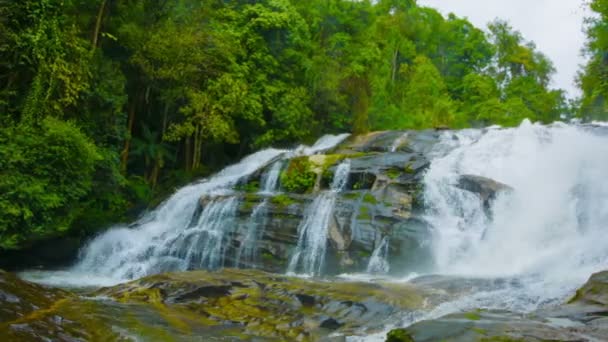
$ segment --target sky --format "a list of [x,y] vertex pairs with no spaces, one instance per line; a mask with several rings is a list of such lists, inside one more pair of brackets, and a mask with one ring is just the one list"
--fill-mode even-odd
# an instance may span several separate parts
[[418,4],[438,9],[443,14],[453,13],[460,17],[466,17],[477,27],[486,28],[487,23],[497,18],[506,19],[514,29],[520,31],[525,39],[533,41],[539,50],[551,59],[557,71],[553,78],[552,87],[564,89],[568,92],[570,97],[579,96],[580,92],[574,82],[576,74],[585,59],[580,54],[586,39],[583,29],[583,19],[590,14],[588,9],[584,6],[584,0],[417,0]]

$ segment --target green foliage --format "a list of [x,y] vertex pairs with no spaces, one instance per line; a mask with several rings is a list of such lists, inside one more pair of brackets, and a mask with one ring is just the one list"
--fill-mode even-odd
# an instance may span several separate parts
[[582,118],[588,120],[608,120],[608,105],[607,101],[608,95],[608,60],[606,57],[606,51],[608,47],[608,1],[604,0],[591,0],[590,7],[595,15],[587,20],[587,24],[586,31],[588,39],[585,49],[585,54],[588,58],[588,62],[578,76],[578,84],[583,93],[578,114]]
[[[289,146],[328,133],[350,132],[360,134],[377,129],[392,129],[494,125],[517,126],[524,118],[544,122],[554,121],[577,103],[567,104],[562,91],[550,89],[548,83],[554,70],[549,60],[504,21],[492,22],[488,35],[465,19],[417,5],[416,1],[278,0],[245,1],[141,0],[126,1],[0,0],[0,114],[3,145],[2,184],[14,184],[21,193],[3,193],[2,227],[7,227],[0,240],[2,247],[18,248],[23,241],[61,234],[86,235],[111,222],[124,219],[128,212],[151,206],[183,183],[210,173],[257,148],[273,145]],[[593,0],[590,6],[600,15],[588,22],[590,62],[578,80],[584,92],[580,115],[586,118],[607,118],[605,96],[608,91],[606,59],[606,0]],[[50,131],[67,131],[63,146],[87,146],[93,150],[84,161],[75,153],[67,160],[44,166],[38,160],[59,158],[70,149],[31,148],[37,160],[24,148],[49,138]],[[285,190],[297,192],[311,191],[316,178],[308,162],[297,159],[280,177]],[[73,164],[86,163],[77,176],[72,169],[64,172],[75,179],[73,187],[54,182],[58,189],[42,190],[59,169]],[[325,185],[332,177],[327,165],[319,165]],[[354,188],[366,187],[361,181]]]
[[297,202],[295,202],[295,201],[288,196],[284,194],[278,194],[280,195],[273,196],[271,199],[271,203],[280,207],[287,207]]
[[365,206],[361,206],[359,209],[359,214],[358,212],[357,219],[360,220],[366,220],[368,221],[372,219],[371,214],[370,216],[370,211],[369,207]]
[[260,184],[259,181],[252,181],[247,183],[235,186],[236,191],[237,190],[242,191],[249,193],[253,193],[258,192],[260,188]]
[[3,172],[0,181],[0,248],[13,249],[21,247],[39,239],[61,235],[67,231],[82,208],[81,200],[87,196],[92,186],[96,163],[102,158],[92,142],[72,124],[46,117],[39,127],[23,125],[0,130],[0,168]]
[[312,170],[312,165],[308,158],[309,157],[299,157],[291,159],[288,168],[282,172],[280,177],[281,185],[286,191],[296,193],[303,193],[310,192],[314,187],[317,175]]
[[366,193],[363,197],[363,202],[374,205],[378,203],[378,200],[370,193]]

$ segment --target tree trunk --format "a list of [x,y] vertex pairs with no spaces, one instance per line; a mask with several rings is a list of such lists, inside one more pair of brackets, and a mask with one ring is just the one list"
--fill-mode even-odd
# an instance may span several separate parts
[[397,64],[399,52],[400,51],[396,48],[393,54],[392,61],[391,83],[393,86],[394,84],[396,79],[397,67],[398,67]]
[[188,172],[192,171],[193,167],[192,166],[193,162],[192,157],[192,152],[191,137],[189,136],[185,138],[184,145],[184,151],[185,167],[187,172]]
[[128,115],[127,136],[125,140],[125,144],[122,152],[121,153],[121,173],[126,176],[128,159],[129,157],[130,145],[132,137],[133,128],[135,120],[136,114],[136,105],[140,95],[136,95],[132,101],[129,106]]
[[92,40],[92,46],[94,50],[98,45],[99,36],[102,22],[106,7],[107,0],[102,0],[96,19],[96,21],[93,35]]

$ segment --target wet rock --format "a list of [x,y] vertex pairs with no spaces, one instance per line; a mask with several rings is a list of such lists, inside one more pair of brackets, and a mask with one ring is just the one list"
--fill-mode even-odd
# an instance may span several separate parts
[[461,175],[458,180],[457,186],[462,189],[472,192],[478,195],[486,208],[490,207],[491,203],[496,197],[498,193],[512,191],[513,189],[507,185],[485,177],[473,175]]
[[608,308],[608,271],[604,271],[592,275],[585,285],[577,291],[575,297],[569,302],[573,304],[577,303],[599,305]]
[[[436,341],[458,342],[475,341],[604,341],[608,335],[608,271],[593,274],[588,282],[578,290],[575,296],[567,303],[542,309],[526,314],[495,310],[481,310],[452,314],[436,319],[419,322],[409,327],[400,329],[417,342]],[[426,288],[431,294],[425,298],[434,303],[445,302],[450,294],[467,295],[468,291],[477,292],[483,291],[486,287],[495,289],[497,283],[510,281],[505,279],[489,280],[458,279],[452,277],[428,276],[416,279],[415,284]]]
[[192,322],[202,322],[210,327],[230,325],[243,327],[239,332],[247,335],[285,340],[293,340],[302,335],[304,340],[319,340],[333,333],[345,334],[370,326],[369,322],[380,325],[396,313],[419,308],[423,302],[422,291],[407,284],[374,284],[368,283],[315,281],[249,270],[226,269],[218,272],[197,271],[157,275],[98,291],[96,295],[108,296],[125,305],[145,305],[162,311],[165,316],[191,317]]
[[78,297],[66,291],[48,288],[21,280],[13,274],[0,270],[0,341],[58,341],[63,342],[103,340],[108,341],[119,341],[119,338],[104,321],[90,316],[96,303],[83,303]]

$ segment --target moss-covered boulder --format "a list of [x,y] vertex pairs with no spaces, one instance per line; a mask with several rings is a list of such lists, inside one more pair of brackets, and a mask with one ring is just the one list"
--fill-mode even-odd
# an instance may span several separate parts
[[219,272],[198,271],[157,275],[98,291],[96,295],[108,296],[123,304],[147,304],[167,316],[189,325],[202,325],[219,329],[238,328],[238,334],[286,340],[316,340],[331,333],[346,333],[359,329],[379,329],[392,315],[420,308],[423,303],[423,297],[419,290],[407,284],[380,284],[349,282],[320,282],[249,270],[226,270]]
[[592,275],[585,285],[578,290],[575,295],[570,301],[571,304],[579,303],[584,304],[589,304],[603,306],[608,310],[608,271],[604,271]]
[[48,288],[21,280],[13,274],[0,270],[0,341],[119,341],[124,339],[120,334],[113,331],[110,325],[96,315],[97,302],[82,300],[74,294],[61,290]]

